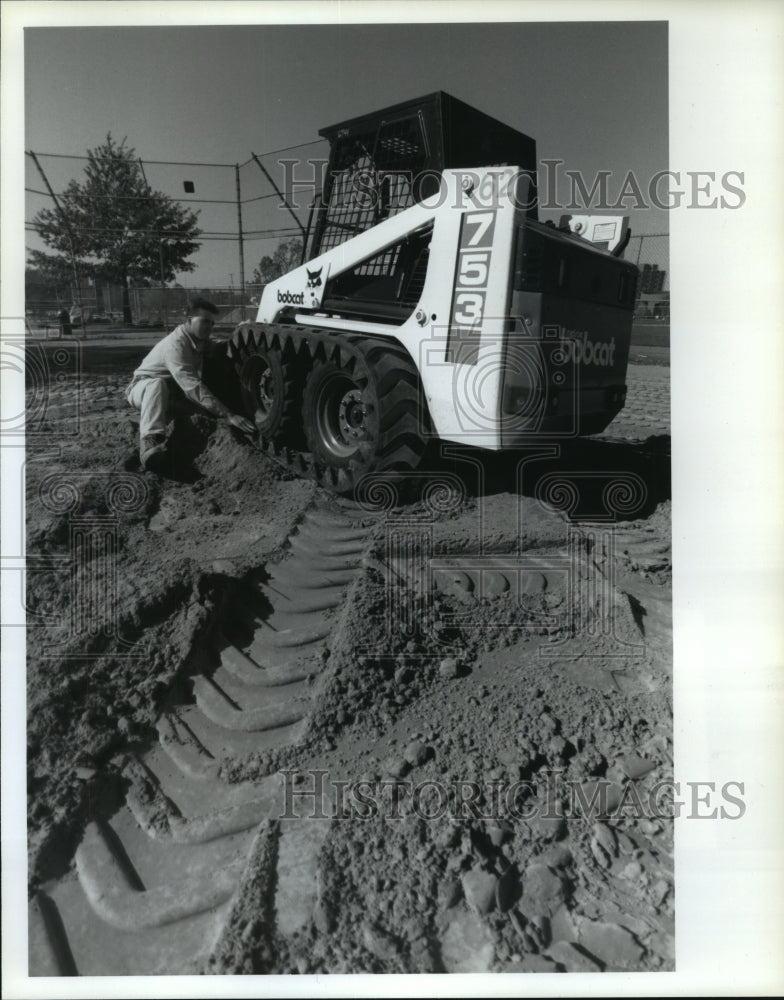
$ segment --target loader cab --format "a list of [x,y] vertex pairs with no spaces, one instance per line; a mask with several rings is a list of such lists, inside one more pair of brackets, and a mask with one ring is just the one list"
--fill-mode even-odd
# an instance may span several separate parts
[[[528,172],[535,183],[536,169],[536,143],[531,138],[441,91],[325,128],[319,134],[330,142],[330,156],[322,197],[308,245],[307,259],[313,259],[438,191],[442,170],[451,168],[514,165]],[[351,317],[401,323],[416,305],[426,273],[432,227],[427,227],[327,283],[322,308]],[[531,197],[527,216],[536,220],[536,199]]]

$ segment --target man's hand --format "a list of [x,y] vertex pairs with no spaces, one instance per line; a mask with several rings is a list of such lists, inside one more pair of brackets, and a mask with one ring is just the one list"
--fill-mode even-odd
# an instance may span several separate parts
[[256,430],[254,423],[250,420],[238,414],[230,413],[227,417],[227,422],[245,434],[253,434]]

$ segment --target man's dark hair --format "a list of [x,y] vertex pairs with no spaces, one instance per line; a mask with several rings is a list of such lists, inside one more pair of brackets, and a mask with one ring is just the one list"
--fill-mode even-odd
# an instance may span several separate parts
[[206,299],[201,297],[196,297],[189,302],[188,310],[189,308],[188,316],[192,315],[199,310],[204,310],[209,312],[214,315],[217,315],[219,311],[218,307],[213,303]]

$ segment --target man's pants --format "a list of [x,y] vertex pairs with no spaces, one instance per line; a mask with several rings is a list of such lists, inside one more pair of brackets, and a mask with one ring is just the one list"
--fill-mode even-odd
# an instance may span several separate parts
[[204,413],[203,409],[188,398],[177,384],[164,378],[144,378],[133,384],[126,392],[126,398],[131,405],[140,411],[140,439],[151,436],[164,440],[168,422],[175,417],[184,417],[199,413]]
[[131,386],[127,393],[128,402],[134,407],[140,411],[140,436],[143,439],[150,436],[164,438],[168,421],[169,401],[169,389],[166,378],[147,378],[141,379]]

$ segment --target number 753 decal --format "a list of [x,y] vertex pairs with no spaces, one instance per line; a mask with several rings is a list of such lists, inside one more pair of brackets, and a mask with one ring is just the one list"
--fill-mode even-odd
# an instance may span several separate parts
[[[464,342],[470,337],[473,341],[477,336],[483,319],[496,215],[495,211],[466,212],[461,220],[455,280],[446,353],[447,360],[454,357],[452,353],[458,341]],[[476,351],[472,350],[470,359],[464,355],[461,360],[471,364],[475,361]]]

